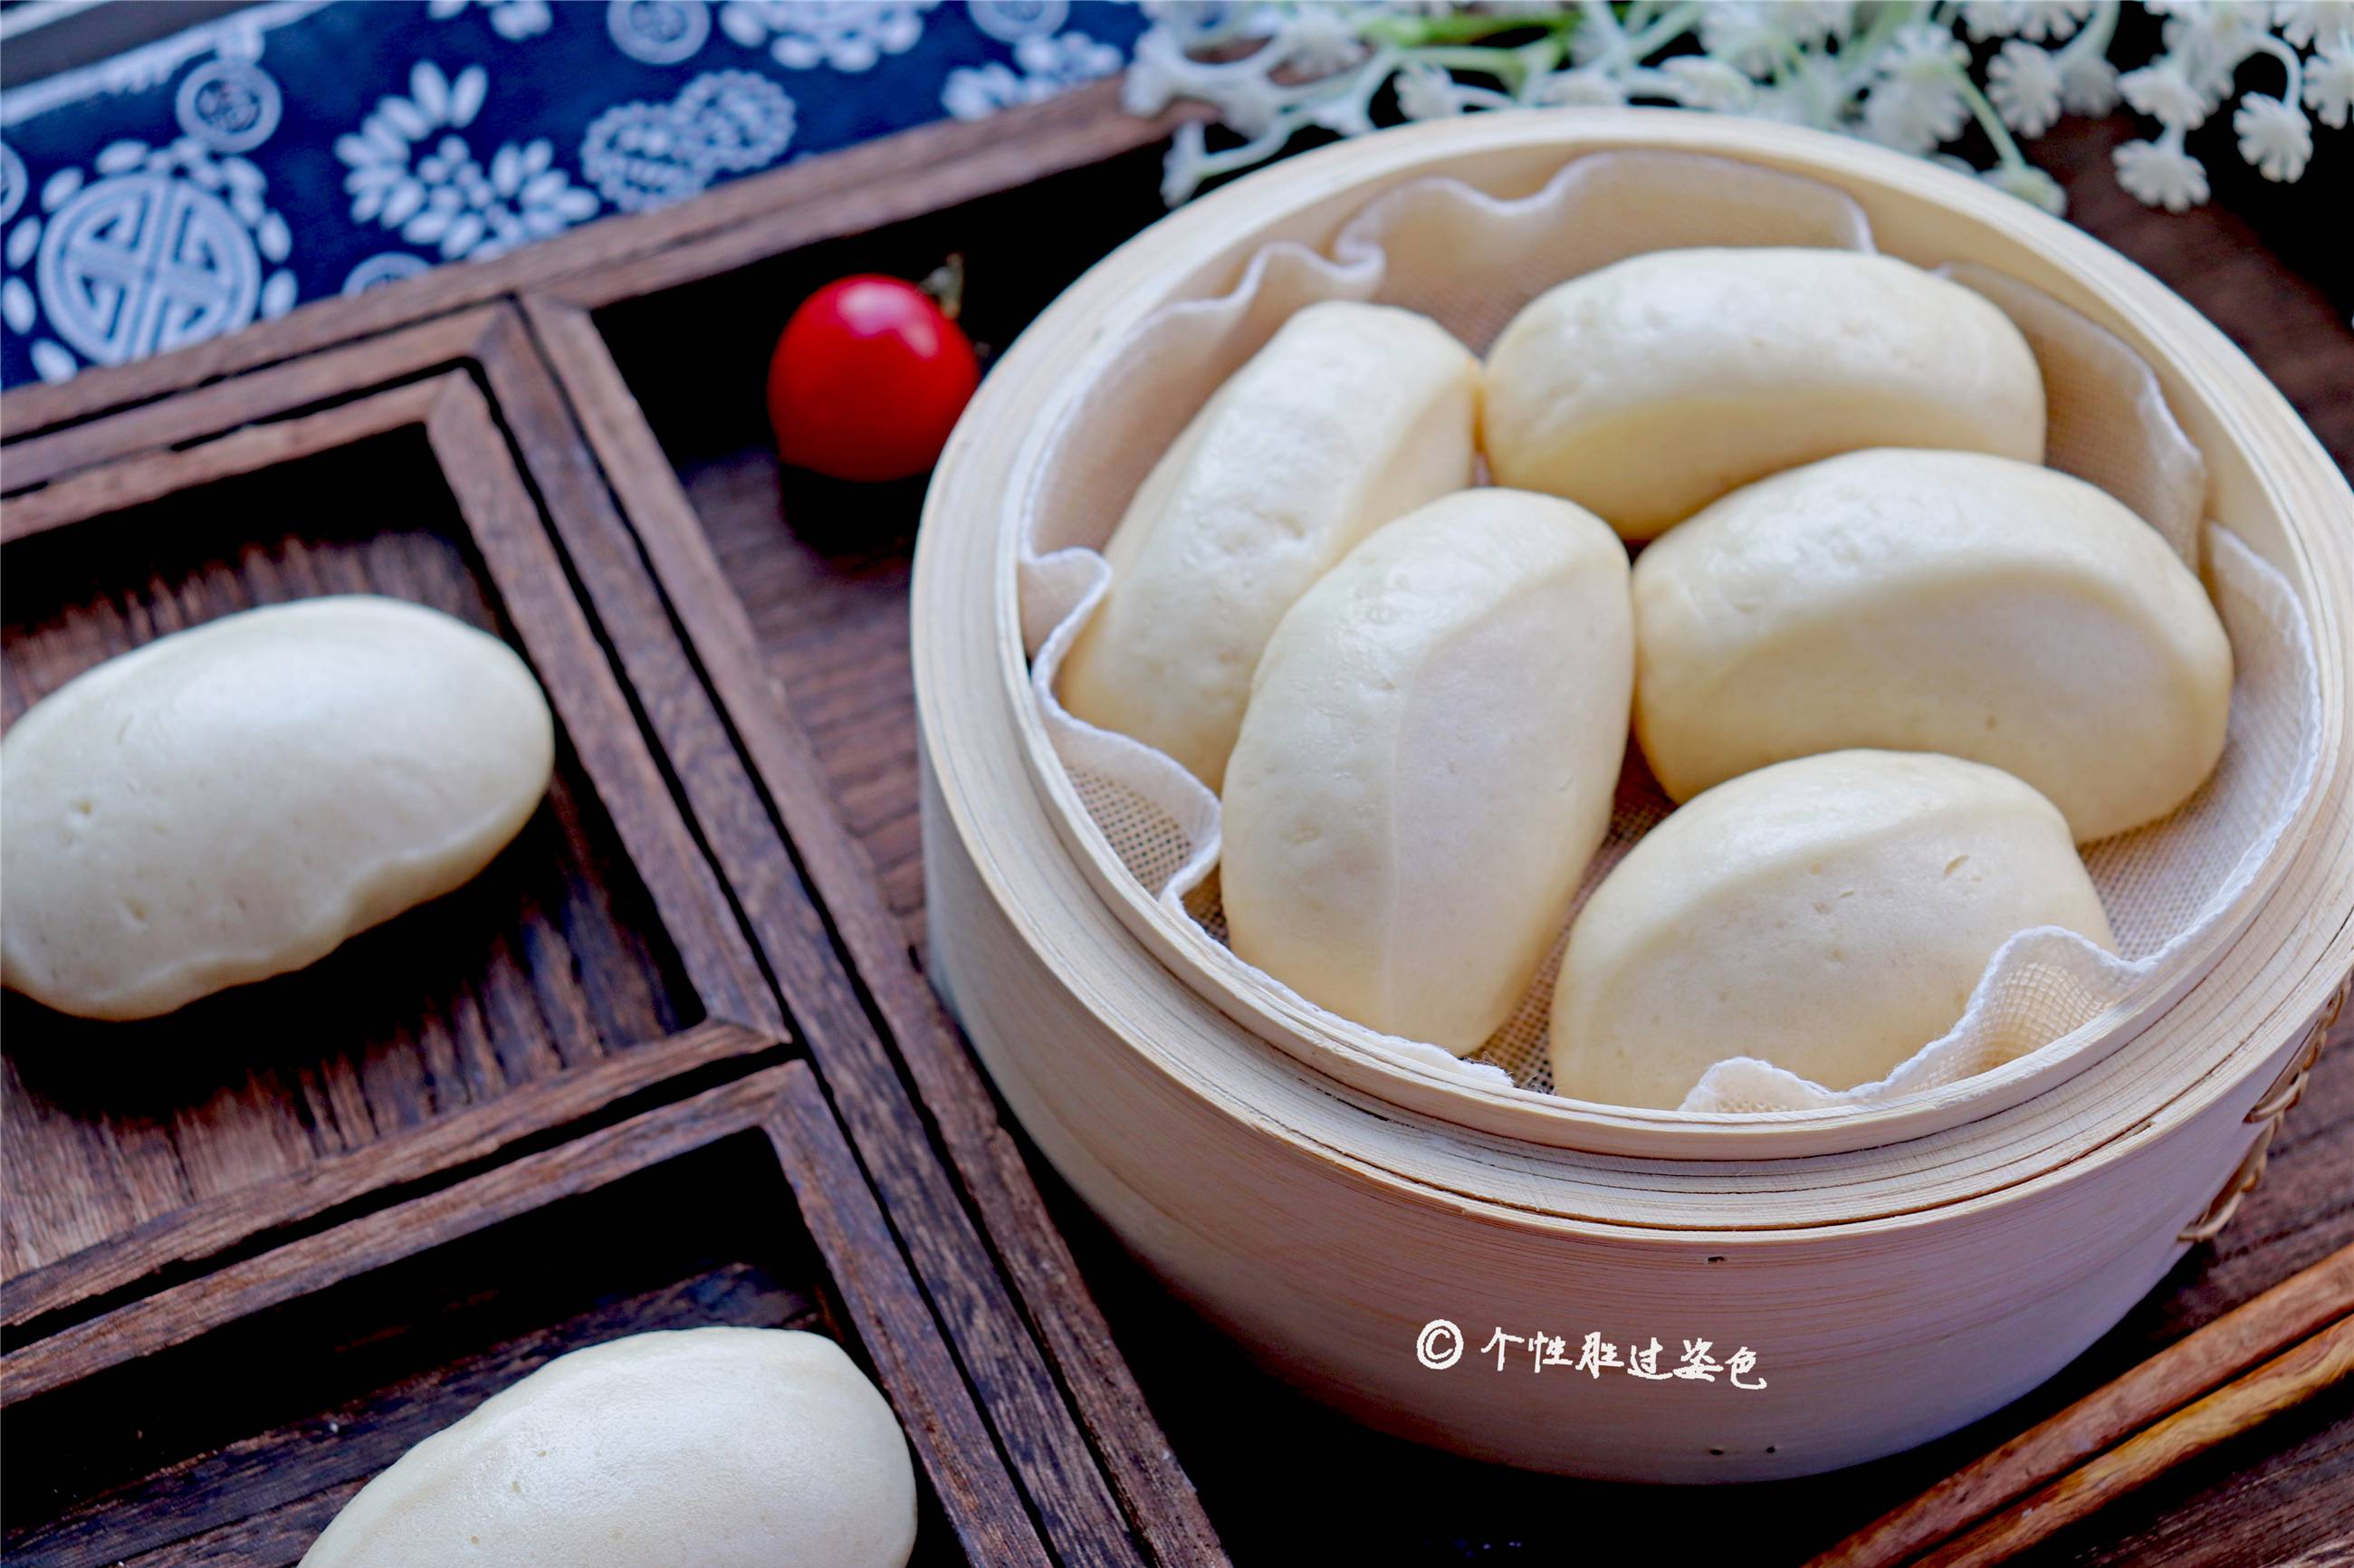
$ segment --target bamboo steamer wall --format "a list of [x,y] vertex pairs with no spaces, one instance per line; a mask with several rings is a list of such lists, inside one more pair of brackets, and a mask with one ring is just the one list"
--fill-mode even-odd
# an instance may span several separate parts
[[[2354,499],[2309,434],[2251,365],[2178,298],[2095,241],[1974,183],[1893,154],[1800,131],[1663,111],[1504,114],[1413,128],[1331,148],[1245,181],[1159,224],[1091,271],[1013,347],[960,427],[928,501],[914,589],[933,970],[1010,1105],[1055,1166],[1157,1272],[1280,1373],[1373,1425],[1481,1457],[1564,1473],[1669,1481],[1763,1478],[1833,1468],[1926,1440],[2008,1402],[2080,1352],[2162,1275],[2259,1163],[2314,1018],[2354,959],[2354,821],[2344,736],[2354,591]],[[1217,291],[1268,238],[1321,243],[1372,196],[1404,180],[1445,172],[1504,195],[1530,190],[1582,151],[1665,146],[1746,159],[1839,185],[1868,209],[1882,249],[1920,260],[1976,260],[2034,282],[2119,334],[2148,357],[2211,468],[2211,511],[2288,577],[2304,601],[2318,650],[2326,714],[2320,784],[2234,938],[2194,956],[2060,1066],[1865,1115],[1715,1119],[1533,1107],[1310,1037],[1193,966],[1087,824],[1030,707],[1013,592],[1011,495],[1072,369],[1161,302]],[[1755,1350],[1766,1390],[1531,1372],[1525,1351],[1501,1373],[1479,1348],[1497,1330],[1665,1344],[1664,1365],[1690,1338]],[[1415,1353],[1422,1325],[1445,1318],[1469,1341],[1458,1364],[1432,1371]]]

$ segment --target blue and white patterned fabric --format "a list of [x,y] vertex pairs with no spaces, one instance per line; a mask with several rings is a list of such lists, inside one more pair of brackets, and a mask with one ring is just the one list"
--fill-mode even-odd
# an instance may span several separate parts
[[608,214],[651,209],[739,176],[948,116],[976,119],[1119,70],[1146,21],[1131,5],[1089,0],[282,0],[234,13],[116,58],[0,95],[0,386],[57,379],[219,335],[317,298],[356,291],[444,263],[491,257]]

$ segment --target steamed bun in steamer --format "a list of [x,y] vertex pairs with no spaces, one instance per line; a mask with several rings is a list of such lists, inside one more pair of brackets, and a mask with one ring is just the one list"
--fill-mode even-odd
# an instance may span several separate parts
[[2044,453],[2045,413],[2042,375],[2024,337],[2000,309],[1970,290],[1889,256],[1843,249],[1755,248],[1671,250],[1638,255],[1556,286],[1526,306],[1505,328],[1487,355],[1481,418],[1483,447],[1496,483],[1563,495],[1597,513],[1630,540],[1649,539],[1732,490],[1769,474],[1847,450],[1888,446],[1974,450],[2040,463]]
[[2168,814],[2206,779],[2223,750],[2233,670],[2231,645],[2201,584],[2156,530],[2100,489],[2052,470],[1978,453],[1885,450],[1843,455],[1745,486],[1648,546],[1634,572],[1638,656],[1637,733],[1655,776],[1677,800],[1777,759],[1863,746],[1943,752],[2000,767],[2037,789],[2061,809],[2080,843],[2131,829]]
[[2056,925],[2114,950],[2110,925],[2059,810],[2019,779],[1978,763],[1931,754],[1854,750],[1809,757],[1751,771],[1697,796],[1640,840],[1586,900],[1571,929],[1553,997],[1550,1044],[1556,1092],[1593,1102],[1674,1109],[1712,1065],[1731,1056],[1752,1055],[1836,1091],[1880,1079],[1957,1022],[1993,954],[2019,931]]
[[1428,318],[1391,307],[1329,301],[1299,310],[1204,407],[1145,479],[1105,550],[1112,573],[1107,599],[1076,641],[1061,673],[1060,700],[1076,718],[1136,737],[1172,757],[1214,790],[1220,786],[1260,652],[1287,609],[1373,529],[1472,481],[1478,360]]
[[1474,1050],[1508,1018],[1555,937],[1608,820],[1626,742],[1633,666],[1626,551],[1603,522],[1558,498],[1483,488],[1447,496],[1376,532],[1297,602],[1268,641],[1225,778],[1222,883],[1233,950],[1320,1005],[1376,1029],[1463,1054]]

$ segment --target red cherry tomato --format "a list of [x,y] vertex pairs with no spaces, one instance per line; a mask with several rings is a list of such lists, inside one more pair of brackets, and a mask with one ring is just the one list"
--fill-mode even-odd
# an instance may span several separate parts
[[905,281],[875,275],[856,275],[826,285],[796,309],[779,341],[769,369],[767,401],[780,456],[788,463],[848,481],[876,482],[907,478],[930,469],[978,383],[978,366],[970,340],[931,297]]

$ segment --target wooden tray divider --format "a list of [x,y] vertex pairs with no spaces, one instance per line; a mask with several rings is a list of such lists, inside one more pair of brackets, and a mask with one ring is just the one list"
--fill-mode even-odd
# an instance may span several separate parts
[[[739,743],[760,763],[754,726],[791,724],[747,642],[724,673],[705,630],[729,616],[748,639],[742,611],[702,548],[711,576],[701,597],[665,591],[677,535],[631,528],[621,510],[646,482],[676,483],[657,446],[651,471],[623,475],[600,463],[574,411],[594,422],[602,410],[560,385],[563,359],[503,322],[482,346],[482,367],[635,687],[641,692],[708,844],[734,889],[811,1056],[921,1277],[937,1290],[972,1376],[1056,1542],[1076,1562],[1128,1563],[1151,1561],[1219,1561],[1214,1536],[1118,1353],[968,1059],[952,1092],[912,1061],[920,1093],[911,1097],[861,989],[833,955],[839,916],[817,856],[858,853],[835,822],[830,841],[803,836],[813,810],[832,822],[832,808],[813,773],[805,801],[782,813],[741,767]],[[933,1160],[906,1157],[905,1128],[942,1116],[944,1092],[987,1127],[1002,1189],[1009,1175],[1029,1194],[1026,1212],[973,1192],[981,1227]],[[1097,1348],[1087,1361],[1066,1356],[1063,1340],[1092,1324]],[[745,679],[748,710],[713,705],[711,692]],[[902,945],[890,955],[920,988]],[[960,1171],[972,1139],[950,1142]],[[850,961],[864,972],[867,954],[853,947]]]
[[[1217,1536],[1181,1467],[1167,1447],[1014,1143],[999,1120],[990,1088],[914,960],[865,853],[844,825],[810,741],[763,662],[747,613],[726,582],[694,509],[595,325],[588,302],[620,298],[644,281],[597,277],[563,294],[527,295],[523,310],[648,561],[762,786],[765,797],[916,1085],[923,1105],[1057,1365],[1116,1489],[1157,1558],[1175,1563],[1219,1559]],[[730,246],[715,248],[705,259],[715,270],[740,264],[745,256]],[[780,944],[756,916],[755,933],[772,954]]]
[[23,1344],[101,1314],[120,1304],[345,1221],[364,1205],[394,1202],[460,1181],[507,1157],[569,1138],[636,1111],[650,1097],[680,1092],[713,1076],[740,1076],[782,1062],[789,1046],[736,1024],[705,1021],[674,1035],[546,1082],[514,1090],[478,1109],[424,1126],[389,1142],[263,1183],[207,1199],[133,1229],[86,1253],[73,1255],[0,1283],[0,1322],[12,1344]]
[[888,1394],[914,1451],[973,1563],[1045,1566],[1052,1561],[940,1335],[807,1065],[794,1061],[522,1158],[450,1187],[374,1213],[144,1298],[0,1358],[0,1406],[20,1404],[126,1361],[190,1341],[241,1319],[621,1179],[737,1133],[758,1128],[773,1150],[877,1379]]
[[[512,304],[492,303],[19,440],[5,450],[6,485],[26,488],[7,503],[7,536],[19,536],[413,424],[421,425],[483,553],[526,573],[572,612],[575,643],[598,643],[579,608],[588,606],[608,640],[597,647],[627,678],[618,700],[658,736],[670,773],[649,758],[627,791],[681,800],[698,847],[721,857],[730,887],[686,900],[697,911],[736,911],[763,936],[747,969],[781,991],[924,1277],[1040,1512],[1077,1562],[1138,1563],[1140,1544],[1069,1405],[1066,1389],[1033,1337],[1038,1327],[1005,1287],[988,1241],[928,1154],[907,1145],[907,1128],[923,1125],[860,991],[835,962],[832,934],[705,691],[704,673],[676,641],[684,631],[648,577],[641,547],[620,517],[558,388]],[[120,1291],[191,1257],[228,1258],[255,1237],[254,1202],[276,1204],[264,1233],[280,1234],[395,1178],[392,1164],[367,1160],[339,1183],[310,1171],[262,1192],[242,1192],[193,1225],[175,1215],[90,1269],[80,1255],[0,1287],[16,1321],[87,1317]],[[492,1153],[520,1130],[452,1119],[413,1145],[397,1176],[419,1181]],[[639,1086],[622,1065],[649,1056],[642,1049],[586,1078],[546,1086],[580,1089],[562,1108],[578,1112]],[[757,994],[773,1035],[784,1027],[762,985],[740,982],[714,1013]],[[849,208],[825,207],[827,230],[875,220]],[[324,408],[355,379],[394,386]],[[558,1102],[538,1096],[528,1126],[544,1128]],[[1175,1471],[1148,1418],[1146,1446]],[[726,1038],[748,1051],[771,1048],[769,1037]],[[1126,1372],[1105,1339],[1108,1366]]]
[[[975,125],[939,125],[728,188],[687,208],[610,223],[481,268],[449,270],[169,356],[10,395],[0,484],[12,493],[5,536],[15,538],[412,424],[421,424],[471,525],[561,540],[550,583],[570,581],[597,624],[577,628],[625,674],[624,698],[662,746],[653,768],[725,874],[728,896],[700,906],[737,912],[758,937],[754,967],[779,991],[896,1226],[1054,1537],[1090,1563],[1215,1561],[1216,1538],[1149,1414],[960,1042],[930,998],[801,737],[802,798],[785,810],[742,772],[739,747],[779,767],[782,752],[740,723],[743,702],[777,717],[780,702],[699,533],[687,531],[735,627],[753,690],[715,709],[701,606],[666,597],[644,575],[662,549],[633,533],[567,403],[560,366],[497,296],[536,281],[581,276],[581,293],[531,303],[570,312],[610,366],[585,305],[648,291],[946,207],[1160,140],[1180,115],[1149,122],[1115,112],[1116,82]],[[4,1315],[64,1334],[111,1318],[117,1297],[197,1258],[248,1264],[256,1246],[326,1223],[383,1188],[447,1183],[564,1110],[583,1126],[599,1097],[643,1086],[619,1060],[548,1086],[517,1126],[451,1119],[403,1142],[403,1159],[341,1171],[308,1171],[196,1216],[175,1215],[122,1241],[106,1269],[61,1275],[80,1255],[0,1286]],[[936,1117],[963,1190],[903,1140]],[[927,1044],[913,1097],[879,1031]],[[856,966],[888,959],[882,985],[835,962],[838,945]],[[255,1202],[281,1216],[256,1231]],[[677,488],[656,447],[656,476]]]
[[386,387],[406,377],[463,365],[503,306],[484,305],[204,386],[101,419],[74,424],[13,440],[0,450],[0,493],[17,494],[84,467],[142,450],[221,433],[241,424],[350,398],[355,388]]

